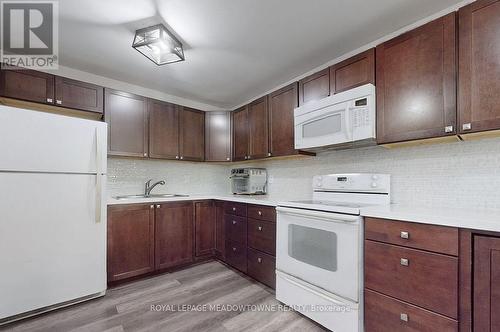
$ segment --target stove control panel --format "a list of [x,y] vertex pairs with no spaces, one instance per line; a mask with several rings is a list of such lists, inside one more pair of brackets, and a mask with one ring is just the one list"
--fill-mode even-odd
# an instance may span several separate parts
[[313,177],[313,191],[327,191],[350,192],[366,192],[389,193],[390,189],[390,174],[357,173],[350,174],[338,174],[318,175]]

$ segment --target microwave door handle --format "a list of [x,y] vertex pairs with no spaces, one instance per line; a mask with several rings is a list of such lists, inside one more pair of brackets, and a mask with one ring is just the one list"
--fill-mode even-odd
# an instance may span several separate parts
[[344,121],[346,137],[348,141],[352,141],[353,139],[353,129],[352,124],[353,122],[351,118],[353,115],[351,111],[349,110],[349,106],[347,105],[345,105],[344,112]]

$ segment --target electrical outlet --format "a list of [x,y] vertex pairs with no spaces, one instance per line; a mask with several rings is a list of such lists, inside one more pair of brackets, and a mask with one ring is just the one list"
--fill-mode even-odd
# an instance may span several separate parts
[[270,175],[269,177],[268,175],[268,183],[271,184],[274,182],[274,176]]

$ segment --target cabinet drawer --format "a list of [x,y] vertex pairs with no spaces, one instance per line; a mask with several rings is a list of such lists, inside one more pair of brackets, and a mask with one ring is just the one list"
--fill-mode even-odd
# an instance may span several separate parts
[[274,289],[275,287],[275,265],[276,267],[275,257],[253,249],[248,248],[247,257],[247,272],[250,276],[268,286]]
[[232,215],[227,215],[226,213],[225,218],[225,225],[226,239],[246,245],[247,235],[247,222],[246,218]]
[[245,245],[237,242],[231,241],[226,241],[226,263],[239,270],[245,273],[247,272],[247,249]]
[[267,206],[253,205],[249,205],[248,208],[248,217],[250,218],[272,222],[276,222],[276,211],[275,207]]
[[247,232],[248,230],[248,246],[253,248],[267,253],[275,256],[276,250],[276,224],[271,222],[256,220],[249,218]]
[[454,320],[418,307],[386,296],[370,290],[365,290],[365,332],[372,332],[399,331],[416,331],[427,332],[438,331],[445,332],[458,331],[458,322]]
[[413,248],[437,252],[450,255],[458,256],[458,228],[421,224],[373,218],[365,218],[365,238],[371,240],[400,245]]
[[365,287],[441,314],[457,319],[458,293],[458,258],[386,244],[365,240]]
[[224,205],[224,210],[226,214],[228,214],[246,217],[247,215],[247,207],[245,203],[229,202],[225,202]]

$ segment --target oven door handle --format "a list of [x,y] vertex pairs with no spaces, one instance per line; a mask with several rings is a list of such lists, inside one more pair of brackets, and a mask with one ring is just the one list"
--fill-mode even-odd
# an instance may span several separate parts
[[285,214],[322,220],[332,222],[359,222],[361,217],[356,215],[341,214],[337,213],[309,210],[293,208],[290,208],[278,206],[275,210],[279,213]]

